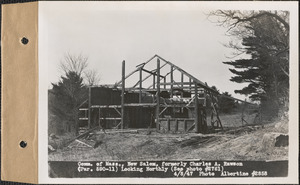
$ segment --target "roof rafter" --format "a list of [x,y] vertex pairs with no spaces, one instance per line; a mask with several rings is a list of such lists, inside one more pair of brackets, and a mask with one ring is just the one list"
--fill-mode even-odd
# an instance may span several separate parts
[[[195,83],[202,88],[203,88],[217,94],[219,94],[220,93],[216,90],[208,86],[203,82],[198,79],[187,72],[181,68],[174,64],[168,61],[160,56],[156,54],[157,55],[155,55],[145,62],[140,64],[136,66],[137,68],[126,76],[125,75],[125,79],[129,78],[132,75],[137,72],[141,69],[144,71],[150,72],[148,70],[144,69],[144,66],[150,62],[154,59],[157,58],[166,63],[162,66],[164,66],[167,64],[171,66],[173,66],[174,70],[176,70],[187,76],[188,78],[192,79],[194,83]],[[152,70],[154,71],[148,75],[146,78],[141,81],[143,81],[151,76],[151,75],[156,74],[156,70]],[[116,85],[120,85],[122,82],[123,81],[118,81]],[[132,86],[135,87],[136,87],[136,85]]]

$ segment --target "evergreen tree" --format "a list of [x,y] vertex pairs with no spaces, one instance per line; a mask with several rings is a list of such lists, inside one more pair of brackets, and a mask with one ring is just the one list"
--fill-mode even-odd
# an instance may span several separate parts
[[247,95],[253,100],[260,100],[263,110],[268,109],[272,109],[272,114],[275,115],[288,99],[289,83],[289,33],[288,12],[266,11],[250,11],[246,12],[234,11],[220,11],[222,10],[211,13],[224,19],[218,20],[223,26],[228,26],[230,35],[242,39],[241,46],[231,44],[231,47],[239,51],[244,52],[250,55],[251,59],[238,59],[234,61],[224,62],[223,63],[233,66],[230,70],[234,75],[230,80],[239,83],[247,83],[247,86],[234,92]]
[[224,113],[231,113],[236,106],[235,101],[233,99],[227,98],[232,96],[230,95],[232,94],[227,93],[229,92],[226,92],[222,93],[222,94],[219,99],[219,103],[220,111]]
[[83,83],[83,79],[77,73],[73,71],[69,71],[66,76],[62,76],[60,81],[56,84],[52,83],[53,87],[50,91],[52,97],[49,101],[49,111],[51,111],[53,115],[55,115],[58,120],[67,127],[67,131],[71,132],[72,128],[78,134],[78,108],[81,103],[87,98],[87,90]]

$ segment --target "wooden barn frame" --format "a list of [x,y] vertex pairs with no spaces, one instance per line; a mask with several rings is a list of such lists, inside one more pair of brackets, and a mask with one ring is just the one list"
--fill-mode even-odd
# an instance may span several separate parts
[[[125,61],[122,62],[122,79],[118,82],[101,90],[105,86],[93,86],[89,87],[89,97],[87,101],[83,103],[79,109],[81,113],[79,120],[87,122],[88,128],[91,129],[98,124],[101,128],[102,122],[115,122],[114,126],[109,128],[123,129],[128,127],[130,121],[138,117],[146,117],[151,120],[147,127],[155,127],[158,132],[187,132],[206,133],[209,127],[213,129],[222,127],[218,112],[218,99],[219,93],[215,89],[210,87],[205,83],[201,81],[174,64],[157,55],[155,55],[147,61],[137,66],[136,69],[127,75],[125,75]],[[107,90],[110,97],[115,93],[113,103],[108,102],[104,103],[101,102],[95,103],[94,97],[97,91],[101,93]],[[126,87],[126,81],[131,75],[138,73],[139,78],[134,85],[130,87]],[[153,81],[151,85],[145,88],[143,82],[152,77]],[[147,69],[147,64],[156,61],[156,69]],[[208,108],[211,115],[211,125],[207,126],[207,112]],[[181,75],[181,79],[176,81],[173,77],[175,71]],[[162,68],[169,68],[168,72],[162,73]],[[104,112],[108,112],[112,116],[104,115]],[[140,114],[131,114],[135,111]]]

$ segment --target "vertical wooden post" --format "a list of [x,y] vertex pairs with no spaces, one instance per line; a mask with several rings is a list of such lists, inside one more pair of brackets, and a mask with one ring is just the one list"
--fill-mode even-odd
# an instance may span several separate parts
[[143,102],[142,101],[142,68],[140,68],[139,73],[139,79],[140,77],[139,84],[139,103]]
[[206,90],[204,89],[203,88],[204,92],[204,101],[203,106],[206,107],[207,97]]
[[181,86],[183,89],[184,83],[183,85],[184,79],[184,75],[185,74],[181,73]]
[[169,133],[170,129],[170,118],[167,118],[167,130]]
[[159,121],[160,105],[160,61],[161,60],[157,59],[157,84],[156,82],[157,86],[157,91],[156,98],[157,102],[156,111],[156,129],[159,130]]
[[197,83],[195,83],[195,100],[194,98],[195,102],[195,129],[196,133],[199,133],[199,117],[198,112],[199,114],[198,108],[199,110],[198,103],[198,94]]
[[192,89],[191,87],[192,85],[192,81],[190,77],[189,80],[189,89],[191,93]]
[[171,67],[171,71],[170,75],[171,87],[171,98],[173,98],[173,68],[174,68],[172,64]]
[[198,123],[199,126],[198,127],[199,133],[201,131],[202,134],[204,131],[203,122],[202,118],[203,120],[203,107],[201,107],[199,108],[198,106],[198,118],[199,116],[198,120],[199,124]]
[[[214,121],[214,110],[213,110],[213,107],[211,107],[211,125],[213,129],[215,128],[214,123],[216,122]],[[211,103],[212,104],[212,103]],[[211,106],[212,106],[212,105]]]
[[155,83],[155,77],[157,76],[153,75],[153,89],[155,89],[155,85],[156,81]]
[[100,108],[99,106],[99,112],[98,125],[101,129],[102,128],[101,124],[101,120],[100,117],[101,119],[101,115],[100,112],[101,114]]
[[123,60],[122,65],[122,85],[121,100],[121,129],[123,129],[125,124],[124,121],[125,114],[124,107],[125,91],[125,60]]
[[90,85],[88,89],[89,89],[88,93],[89,91],[88,96],[88,127],[90,130],[91,126],[91,87]]
[[166,76],[164,79],[164,89],[166,89]]
[[202,126],[203,129],[203,132],[206,133],[207,133],[207,120],[206,109],[204,106],[202,110],[202,116],[201,114],[202,118],[201,116],[203,128]]

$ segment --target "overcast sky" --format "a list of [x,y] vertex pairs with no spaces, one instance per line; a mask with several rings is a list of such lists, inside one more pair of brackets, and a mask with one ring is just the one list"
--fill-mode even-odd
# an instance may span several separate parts
[[240,84],[234,83],[229,80],[232,75],[228,68],[230,67],[221,62],[230,60],[225,56],[230,56],[231,50],[222,45],[230,40],[225,34],[226,29],[218,26],[207,20],[207,13],[212,9],[208,6],[201,6],[194,3],[188,6],[184,6],[176,4],[152,4],[144,6],[141,2],[134,6],[130,6],[123,3],[95,2],[40,2],[39,13],[39,28],[40,38],[39,43],[42,49],[39,53],[48,65],[48,74],[49,88],[51,87],[50,82],[57,82],[62,74],[59,70],[59,64],[67,52],[73,55],[82,55],[88,57],[89,68],[97,70],[101,78],[101,84],[112,84],[121,79],[121,64],[124,59],[126,62],[126,73],[133,71],[137,65],[147,60],[157,54],[185,70],[203,82],[207,82],[209,86],[215,85],[222,92],[227,91],[235,97],[243,99],[245,97],[234,93],[234,90],[242,88],[246,84]]

